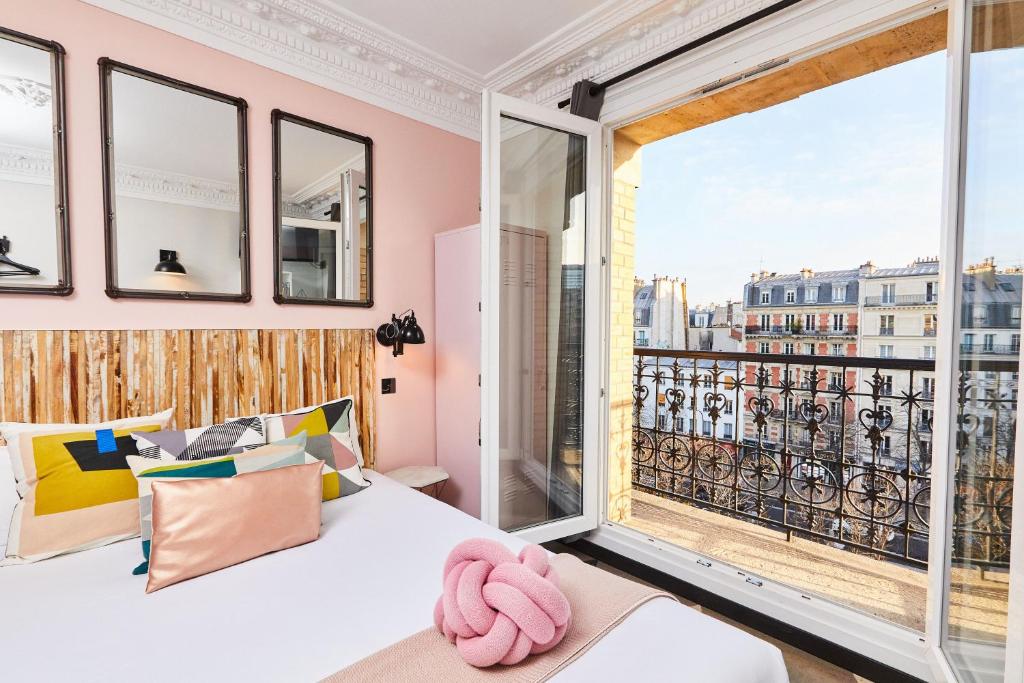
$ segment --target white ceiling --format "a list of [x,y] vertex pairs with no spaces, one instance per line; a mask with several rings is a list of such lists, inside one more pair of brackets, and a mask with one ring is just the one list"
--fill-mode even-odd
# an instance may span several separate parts
[[416,0],[324,0],[324,4],[358,16],[433,52],[455,63],[482,78],[543,40],[567,27],[609,0]]
[[599,82],[768,6],[771,0],[204,0],[83,0],[92,4],[426,123],[478,140],[480,129],[480,91],[486,88],[549,106],[568,95],[574,83],[584,78]]

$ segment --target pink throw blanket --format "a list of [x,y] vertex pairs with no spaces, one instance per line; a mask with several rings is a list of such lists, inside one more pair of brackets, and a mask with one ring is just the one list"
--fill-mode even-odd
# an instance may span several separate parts
[[466,663],[458,651],[436,627],[432,626],[392,645],[324,679],[331,683],[380,683],[388,681],[444,681],[448,683],[473,683],[498,679],[515,683],[534,683],[547,680],[577,659],[641,605],[658,597],[676,598],[668,594],[588,565],[571,555],[563,554],[550,558],[550,567],[558,574],[560,587],[569,604],[572,616],[562,640],[548,651],[527,658],[515,665],[481,669]]

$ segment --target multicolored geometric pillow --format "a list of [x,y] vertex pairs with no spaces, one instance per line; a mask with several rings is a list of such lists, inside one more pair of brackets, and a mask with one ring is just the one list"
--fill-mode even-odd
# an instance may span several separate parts
[[180,460],[193,460],[235,454],[250,449],[265,445],[267,441],[262,418],[258,416],[231,420],[220,424],[184,430],[168,430],[140,435],[134,435],[137,443],[138,453],[141,457]]
[[3,565],[32,562],[67,553],[96,547],[139,535],[137,486],[125,458],[137,452],[131,432],[157,431],[165,428],[171,417],[171,410],[159,414],[89,425],[0,423],[0,432],[6,440],[20,500],[15,506]]
[[176,481],[185,479],[233,477],[237,474],[263,471],[306,463],[306,434],[302,432],[293,437],[259,447],[242,453],[195,460],[156,459],[139,455],[128,456],[127,463],[136,480],[137,493],[139,501],[139,521],[144,561],[132,571],[137,575],[147,573],[152,534],[152,483],[156,481]]
[[277,440],[305,431],[308,435],[306,450],[308,454],[324,462],[324,501],[357,493],[371,484],[362,477],[361,468],[363,462],[356,423],[353,414],[354,401],[351,396],[320,405],[302,408],[283,414],[263,415],[268,439]]

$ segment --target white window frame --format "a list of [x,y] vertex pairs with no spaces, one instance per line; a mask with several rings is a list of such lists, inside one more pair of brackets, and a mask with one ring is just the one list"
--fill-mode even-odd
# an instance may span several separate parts
[[804,303],[816,303],[818,299],[818,285],[807,285],[805,288],[805,292]]
[[[942,4],[926,4],[916,0],[882,0],[873,4],[857,0],[809,0],[698,48],[607,91],[601,121],[614,128],[701,96],[700,91],[706,84],[757,68],[771,58],[789,56],[792,62],[944,9]],[[735,568],[722,561],[707,561],[696,553],[649,537],[603,517],[601,526],[587,539],[601,546],[782,621],[825,638],[922,679],[953,680],[949,668],[937,663],[935,634],[936,610],[929,609],[929,630],[923,643],[918,634],[805,594],[783,584],[755,577],[757,588],[737,576]],[[949,230],[944,228],[939,282],[941,291],[951,291],[957,275],[950,276],[950,254],[955,253],[956,239],[948,240]],[[956,43],[957,17],[963,18],[962,0],[955,0],[949,16],[951,45]],[[960,105],[960,80],[956,79],[956,89],[947,89],[947,117]],[[940,346],[949,350],[958,339],[944,323],[938,341]],[[941,528],[944,504],[932,505],[932,528]],[[945,549],[932,540],[932,562],[943,563]],[[940,316],[950,320],[955,311],[949,301],[940,302]],[[1024,477],[1017,477],[1017,498],[1024,500]],[[1024,506],[1016,506],[1015,517],[1021,518],[1017,528],[1024,528]],[[946,376],[936,391],[938,400],[950,385]],[[960,70],[956,57],[948,60],[951,74]],[[940,490],[947,482],[933,478],[933,490]],[[1015,547],[1024,542],[1024,534],[1015,535]],[[936,365],[950,362],[943,352]],[[941,443],[933,443],[934,453],[941,453]],[[949,198],[944,200],[944,215],[948,216]],[[1024,621],[1017,631],[1024,639]],[[1018,428],[1024,432],[1024,420],[1018,420]],[[1024,585],[1016,580],[1011,591]],[[607,506],[607,491],[600,501]],[[1015,555],[1024,557],[1024,546]],[[1024,604],[1024,590],[1017,601]],[[1019,675],[1012,683],[1022,683]]]

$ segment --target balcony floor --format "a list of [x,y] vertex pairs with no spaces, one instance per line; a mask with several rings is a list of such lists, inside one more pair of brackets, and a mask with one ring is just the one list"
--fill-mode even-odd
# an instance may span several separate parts
[[[640,491],[632,491],[632,518],[625,524],[650,536],[718,559],[767,579],[792,586],[917,631],[924,631],[927,596],[927,573],[921,570],[799,538],[787,541],[784,533]],[[1005,638],[1007,593],[1006,574],[987,572],[984,578],[978,570],[954,570],[954,578],[966,588],[963,592],[952,592],[954,618],[951,631],[962,637],[986,640]]]

